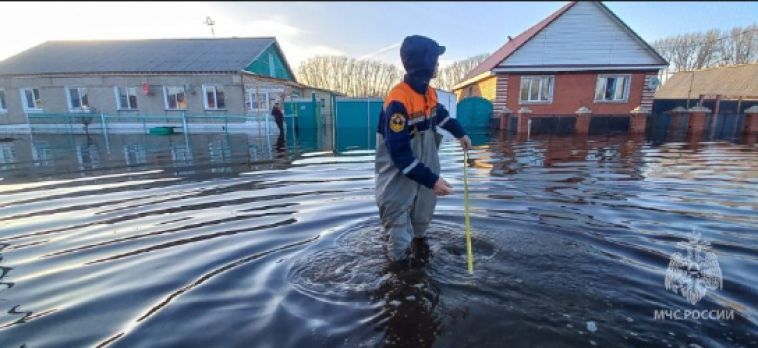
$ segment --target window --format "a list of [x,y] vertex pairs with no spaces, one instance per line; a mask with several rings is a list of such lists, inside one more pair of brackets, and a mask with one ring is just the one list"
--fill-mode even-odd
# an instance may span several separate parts
[[7,106],[5,96],[5,91],[2,89],[0,89],[0,113],[4,113],[7,112]]
[[205,96],[204,103],[206,110],[220,110],[225,109],[225,98],[223,86],[203,86],[204,96]]
[[257,93],[254,91],[250,91],[248,99],[249,99],[249,111],[269,111],[269,94],[265,92]]
[[87,88],[66,88],[67,93],[69,112],[84,112],[88,111],[90,107],[88,101]]
[[186,110],[187,108],[186,95],[184,86],[164,86],[164,98],[165,108],[168,110]]
[[118,110],[137,110],[137,87],[114,87],[114,92],[116,100],[116,105]]
[[40,97],[39,89],[35,88],[22,88],[20,91],[21,95],[22,103],[23,108],[25,112],[38,112],[42,111],[42,101]]
[[595,102],[624,102],[628,100],[629,88],[631,77],[630,75],[599,75],[597,80],[595,94]]
[[553,98],[554,76],[522,76],[520,84],[520,101],[523,103],[551,103]]

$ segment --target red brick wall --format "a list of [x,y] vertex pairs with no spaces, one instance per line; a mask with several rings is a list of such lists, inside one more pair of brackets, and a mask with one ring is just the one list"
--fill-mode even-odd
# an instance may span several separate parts
[[[645,75],[656,75],[655,71],[650,72],[567,72],[555,73],[555,82],[552,104],[532,104],[528,103],[520,104],[520,74],[510,74],[508,80],[508,89],[507,106],[515,112],[523,106],[527,106],[533,114],[558,115],[573,115],[583,105],[589,107],[593,114],[600,115],[628,115],[630,111],[641,104]],[[593,98],[598,74],[631,74],[632,78],[630,85],[629,97],[627,103],[595,103]],[[540,75],[535,73],[529,73],[523,75]]]

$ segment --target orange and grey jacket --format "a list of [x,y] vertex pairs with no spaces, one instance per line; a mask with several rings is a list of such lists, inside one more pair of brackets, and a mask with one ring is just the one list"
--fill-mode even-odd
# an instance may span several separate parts
[[[425,94],[418,93],[407,80],[407,75],[405,81],[400,83],[393,88],[385,99],[383,110],[380,116],[377,132],[381,134],[382,138],[394,165],[407,177],[429,188],[433,187],[439,176],[431,171],[426,165],[418,160],[414,155],[411,148],[411,141],[418,132],[429,130],[435,132],[438,126],[448,131],[458,139],[467,134],[456,119],[450,117],[448,112],[443,105],[438,103],[435,89],[427,85]],[[428,151],[438,151],[435,148]]]

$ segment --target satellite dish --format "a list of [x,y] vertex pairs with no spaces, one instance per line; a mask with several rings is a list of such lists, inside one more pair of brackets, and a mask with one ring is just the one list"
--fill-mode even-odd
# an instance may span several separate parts
[[648,80],[647,85],[648,89],[652,90],[656,90],[660,84],[660,80],[659,78],[655,76],[649,79]]

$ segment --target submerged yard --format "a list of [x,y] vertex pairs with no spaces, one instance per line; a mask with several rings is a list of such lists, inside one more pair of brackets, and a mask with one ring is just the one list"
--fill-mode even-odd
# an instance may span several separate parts
[[[365,129],[328,135],[303,132],[296,138],[262,138],[240,134],[198,134],[186,136],[110,135],[107,141],[100,135],[18,135],[0,145],[0,340],[2,347],[63,347],[98,346],[131,347],[241,347],[376,346],[451,347],[474,346],[703,346],[755,346],[758,341],[756,294],[758,255],[758,149],[754,139],[717,138],[692,141],[672,135],[657,139],[616,134],[577,136],[536,135],[526,139],[495,133],[475,133],[469,173],[475,262],[473,276],[466,273],[462,183],[463,157],[457,144],[448,138],[441,148],[442,175],[457,189],[457,194],[440,199],[429,235],[432,258],[423,270],[399,274],[388,271],[374,194],[373,134]],[[671,259],[696,233],[717,258],[724,283],[694,304],[666,288],[666,275]],[[654,317],[657,310],[730,310],[734,317],[720,320],[677,320]]]

